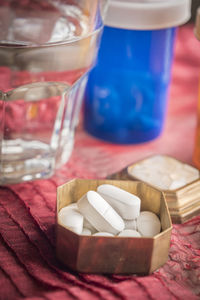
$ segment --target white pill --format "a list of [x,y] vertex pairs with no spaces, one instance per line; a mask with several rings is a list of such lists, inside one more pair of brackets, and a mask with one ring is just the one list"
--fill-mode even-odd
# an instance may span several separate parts
[[137,230],[137,223],[136,219],[132,220],[124,220],[125,225],[125,229],[128,229]]
[[124,230],[117,235],[120,237],[141,237],[141,235],[138,231],[129,229],[125,229],[127,230]]
[[85,218],[84,217],[83,226],[85,228],[86,228],[91,231],[91,234],[93,234],[97,232],[96,228],[94,226],[93,227],[91,223],[90,225],[90,222]]
[[90,230],[87,228],[83,228],[82,233],[80,234],[85,235],[91,235],[92,234]]
[[65,206],[58,214],[58,220],[59,222],[70,230],[78,234],[81,234],[83,229],[83,216],[78,212],[76,208],[74,208],[71,206]]
[[156,235],[160,232],[161,228],[161,224],[159,219],[156,214],[153,213],[149,211],[142,211],[137,219],[137,228],[141,235],[147,237],[152,237]]
[[97,192],[93,191],[89,191],[79,200],[77,204],[80,211],[87,220],[99,231],[104,232],[108,232],[113,234],[117,234],[118,233],[124,229],[124,222],[123,220],[117,213]]
[[73,209],[78,210],[78,208],[77,203],[74,203],[70,204],[62,208],[59,212],[59,216],[63,215],[63,213],[64,215],[66,211],[67,211],[72,209],[75,210]]
[[108,184],[102,184],[104,185],[100,185],[97,189],[97,192],[110,204],[123,219],[134,219],[138,217],[140,212],[140,208],[141,202],[140,198],[124,190],[112,185]]
[[92,235],[95,236],[108,236],[113,237],[114,235],[110,233],[106,232],[98,232]]

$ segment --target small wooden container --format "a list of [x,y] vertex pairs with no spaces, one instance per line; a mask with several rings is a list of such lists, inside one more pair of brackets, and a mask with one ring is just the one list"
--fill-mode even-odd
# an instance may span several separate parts
[[[199,178],[179,188],[172,190],[168,190],[160,189],[156,186],[152,184],[150,180],[145,182],[149,185],[159,190],[164,193],[172,220],[173,223],[183,223],[188,220],[192,217],[200,213],[200,175]],[[148,159],[155,157],[156,155],[152,156],[137,162],[131,165],[127,168],[120,172],[116,178],[122,177],[137,180],[142,180],[141,178],[132,175],[132,170],[134,166],[138,165]],[[166,155],[158,155],[166,158],[171,159],[171,157]],[[173,158],[176,162],[183,163],[178,160]]]
[[146,210],[151,211],[157,214],[161,220],[162,232],[152,238],[144,237],[135,238],[129,237],[115,237],[89,236],[79,235],[69,230],[58,222],[58,217],[56,224],[56,250],[58,259],[70,268],[78,272],[95,273],[103,273],[126,274],[134,273],[137,274],[149,274],[159,268],[167,261],[172,227],[171,220],[165,198],[163,193],[142,182],[111,180],[94,180],[74,179],[59,187],[57,191],[57,214],[65,206],[78,201],[88,190],[96,190],[98,186],[104,183],[112,184],[140,197],[141,201],[141,210]]

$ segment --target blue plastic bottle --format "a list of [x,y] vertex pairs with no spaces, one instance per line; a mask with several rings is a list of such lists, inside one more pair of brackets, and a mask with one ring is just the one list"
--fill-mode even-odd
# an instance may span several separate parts
[[[135,27],[148,28],[148,29],[129,29],[134,22],[131,18],[127,26],[127,21],[124,28],[116,28],[116,22],[114,22],[115,27],[109,26],[105,26],[99,51],[96,67],[92,70],[90,74],[85,96],[84,115],[84,126],[87,131],[94,136],[110,142],[126,144],[135,143],[139,143],[151,140],[159,136],[162,131],[166,112],[167,98],[171,72],[171,67],[173,59],[173,49],[177,22],[181,21],[174,22],[174,26],[167,27],[166,24],[155,25],[151,19],[145,26],[136,24]],[[150,4],[139,3],[144,8]],[[168,23],[172,24],[169,12]],[[134,14],[134,2],[131,13]],[[150,29],[152,25],[156,29]],[[162,0],[163,3],[168,1]],[[181,2],[178,0],[174,2]]]

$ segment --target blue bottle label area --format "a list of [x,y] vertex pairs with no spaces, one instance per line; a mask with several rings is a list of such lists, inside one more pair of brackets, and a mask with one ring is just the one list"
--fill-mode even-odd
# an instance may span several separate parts
[[84,125],[86,130],[93,135],[101,139],[116,143],[139,143],[151,140],[157,137],[162,131],[166,110],[168,85],[170,81],[171,65],[173,57],[173,48],[175,32],[174,28],[160,30],[146,31],[141,31],[118,29],[109,27],[105,27],[100,48],[96,67],[90,73],[85,95],[84,116]]

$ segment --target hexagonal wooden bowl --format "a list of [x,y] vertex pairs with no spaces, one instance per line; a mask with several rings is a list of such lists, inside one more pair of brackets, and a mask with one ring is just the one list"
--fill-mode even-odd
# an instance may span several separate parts
[[58,259],[70,268],[78,272],[93,273],[103,273],[126,274],[134,273],[137,274],[149,274],[159,268],[167,261],[172,227],[171,220],[164,195],[163,193],[141,182],[110,180],[96,180],[74,179],[59,187],[57,191],[57,214],[65,206],[78,201],[88,190],[96,190],[99,185],[105,183],[112,184],[138,196],[141,198],[141,210],[148,210],[157,214],[161,220],[162,232],[152,238],[144,237],[135,238],[129,237],[113,237],[89,236],[79,235],[69,230],[58,222],[58,217],[56,223],[56,251]]

